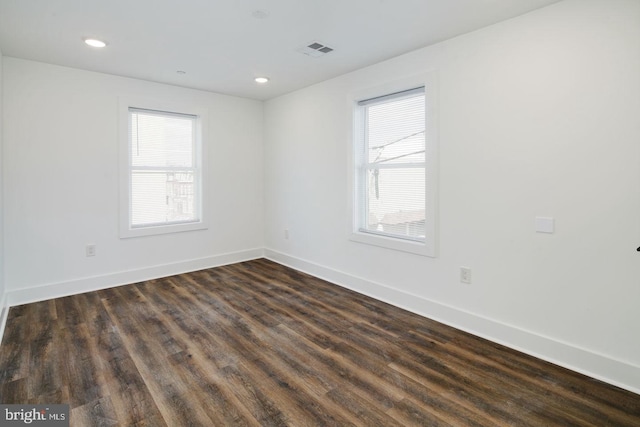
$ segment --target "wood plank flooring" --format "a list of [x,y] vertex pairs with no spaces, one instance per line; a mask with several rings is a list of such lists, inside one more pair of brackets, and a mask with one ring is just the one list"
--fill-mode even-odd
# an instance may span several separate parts
[[438,426],[640,426],[640,396],[539,360],[263,259],[12,308],[0,352],[0,403],[70,403],[72,426]]

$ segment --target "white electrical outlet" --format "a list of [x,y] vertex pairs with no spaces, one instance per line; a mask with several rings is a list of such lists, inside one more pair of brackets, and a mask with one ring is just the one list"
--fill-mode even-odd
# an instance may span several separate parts
[[286,229],[284,231],[284,237],[287,241],[289,238],[289,231],[290,230]]
[[470,284],[471,282],[471,269],[468,267],[460,267],[460,281],[463,283]]
[[86,256],[88,257],[92,257],[96,255],[96,245],[94,244],[87,244],[86,247]]

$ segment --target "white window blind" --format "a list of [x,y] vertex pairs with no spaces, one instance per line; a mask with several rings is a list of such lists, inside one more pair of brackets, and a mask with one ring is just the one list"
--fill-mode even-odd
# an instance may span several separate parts
[[359,123],[363,128],[357,132],[360,136],[358,164],[358,231],[420,242],[424,242],[426,233],[426,169],[425,154],[426,148],[425,127],[426,123],[424,87],[359,101],[358,108],[361,116]]
[[197,116],[192,115],[142,109],[129,107],[129,211],[130,229],[165,225],[190,223],[200,221],[200,205],[199,194],[200,176],[197,143]]

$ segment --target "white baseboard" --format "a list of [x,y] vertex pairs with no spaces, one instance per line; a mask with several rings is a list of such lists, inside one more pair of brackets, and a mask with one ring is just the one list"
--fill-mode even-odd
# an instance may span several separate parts
[[633,392],[640,395],[640,367],[548,337],[469,312],[361,278],[308,261],[269,249],[264,249],[266,258],[278,263],[312,275],[338,285],[456,328],[552,363]]
[[60,283],[52,283],[23,289],[11,290],[7,292],[7,307],[35,302],[77,294],[124,285],[184,273],[235,263],[246,261],[263,257],[263,248],[257,248],[248,250],[167,264],[154,266],[133,270],[77,279]]

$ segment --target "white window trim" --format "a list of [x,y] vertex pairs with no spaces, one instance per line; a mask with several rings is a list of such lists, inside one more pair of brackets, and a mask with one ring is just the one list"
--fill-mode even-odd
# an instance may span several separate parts
[[[207,160],[206,145],[202,142],[207,140],[207,110],[200,107],[173,102],[165,102],[146,98],[128,97],[119,97],[119,136],[119,223],[120,239],[208,229],[208,225],[205,219],[209,210],[207,204],[205,188],[207,184]],[[199,184],[196,189],[199,202],[197,207],[199,220],[194,222],[166,224],[131,228],[130,162],[129,129],[129,107],[139,109],[160,111],[197,116],[196,123],[197,132],[195,149],[200,154],[195,156],[199,163],[196,169],[200,171]]]
[[[385,83],[377,86],[359,89],[352,92],[348,95],[349,140],[348,165],[349,186],[348,199],[349,213],[348,238],[352,241],[430,257],[437,257],[437,219],[438,159],[436,100],[436,71],[430,71],[422,74]],[[359,101],[370,99],[408,90],[423,86],[425,90],[426,137],[425,180],[426,220],[425,227],[425,241],[421,242],[405,239],[359,231],[359,199],[356,168],[357,152],[361,135],[361,127],[358,122],[359,118]]]

